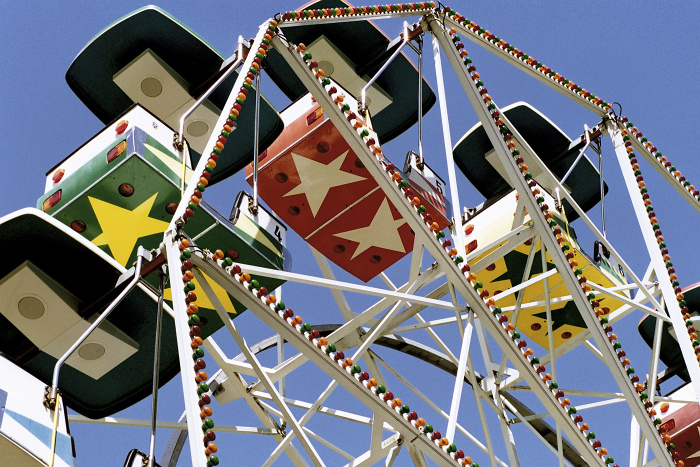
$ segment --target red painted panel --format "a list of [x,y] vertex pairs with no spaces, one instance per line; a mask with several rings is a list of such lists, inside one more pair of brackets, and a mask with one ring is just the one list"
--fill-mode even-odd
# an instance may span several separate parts
[[344,211],[335,219],[313,234],[307,239],[310,244],[330,260],[356,277],[366,282],[405,256],[413,249],[414,235],[409,226],[382,192],[378,188],[366,197]]
[[675,411],[669,416],[662,419],[662,424],[666,424],[673,420],[673,428],[667,432],[676,448],[675,450],[684,461],[686,467],[694,467],[700,465],[700,406],[693,404],[689,404]]
[[437,190],[430,182],[417,171],[412,171],[408,178],[409,185],[416,195],[420,200],[422,205],[426,207],[426,212],[433,217],[433,221],[438,223],[440,230],[448,227],[451,223],[448,217],[444,195]]
[[[260,196],[281,218],[301,236],[305,238],[363,196],[378,186],[369,173],[339,134],[330,121],[326,121],[281,154],[271,157],[259,172],[258,180]],[[252,185],[252,176],[247,179]]]

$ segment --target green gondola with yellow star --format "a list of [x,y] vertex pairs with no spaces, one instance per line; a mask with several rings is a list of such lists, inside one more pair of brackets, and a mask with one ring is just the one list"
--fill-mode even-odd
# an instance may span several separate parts
[[[149,250],[158,248],[180,198],[180,172],[182,164],[172,147],[172,131],[152,114],[136,104],[114,124],[108,127],[50,172],[51,189],[37,201],[37,207],[67,225],[126,267],[134,263],[139,245]],[[275,229],[279,232],[286,228],[278,221],[269,233],[246,214],[235,215],[235,225],[202,201],[200,207],[201,215],[188,224],[184,231],[201,248],[225,248],[225,254],[234,259],[258,266],[277,269],[283,269],[285,255],[280,239],[275,237]],[[206,326],[208,335],[222,325],[210,300],[200,292],[200,314],[213,324]],[[212,282],[213,289],[232,316],[244,310],[242,306]],[[267,280],[272,289],[282,284],[280,280]],[[80,167],[73,159],[84,162]],[[170,298],[169,288],[165,294],[166,299]]]
[[[231,65],[207,43],[164,11],[151,6],[138,10],[117,21],[92,39],[71,64],[66,77],[69,85],[87,106],[104,122],[109,124],[107,128],[47,173],[46,193],[38,201],[37,206],[72,228],[125,266],[134,263],[139,244],[148,249],[157,248],[180,200],[181,177],[189,178],[191,165],[196,164],[237,75],[234,71],[186,120],[184,135],[190,149],[183,162],[173,144],[173,128],[177,128],[180,117],[195,103],[195,99]],[[277,222],[269,233],[246,215],[235,216],[238,222],[234,225],[203,202],[201,215],[184,230],[202,248],[226,248],[228,255],[259,266],[282,269],[284,261],[283,247],[275,233],[285,228]],[[210,180],[211,185],[236,172],[252,159],[253,139],[240,137],[241,144],[227,145]],[[260,143],[263,148],[278,136],[284,125],[275,109],[262,97],[260,113]],[[202,315],[217,324],[206,327],[209,334],[222,325],[210,301],[202,296]],[[232,136],[251,134],[254,126],[253,111],[242,115]],[[242,306],[214,284],[215,291],[232,316],[242,311]],[[277,287],[282,281],[270,280],[270,287]]]
[[[45,191],[35,206],[0,219],[0,241],[10,251],[0,270],[0,295],[10,298],[0,311],[0,353],[46,384],[51,385],[53,368],[58,360],[125,286],[140,247],[157,251],[181,197],[182,177],[187,181],[237,76],[234,71],[186,120],[184,135],[190,149],[181,152],[173,143],[179,119],[232,64],[197,35],[157,7],[146,7],[125,16],[100,33],[83,49],[70,66],[66,78],[73,91],[107,127],[47,172]],[[151,393],[151,368],[153,363],[158,279],[153,273],[124,299],[65,363],[58,383],[64,400],[73,410],[93,418],[106,417],[135,403]],[[248,211],[249,197],[243,192],[236,199],[230,216],[223,216],[202,201],[197,215],[182,231],[200,248],[222,249],[231,259],[274,270],[288,269],[292,259],[284,247],[285,226],[261,207],[255,216]],[[237,172],[253,159],[253,138],[242,138],[222,152],[216,172],[209,181],[211,185]],[[164,384],[180,371],[172,316],[165,314],[161,349],[160,384]],[[260,146],[262,150],[282,132],[283,124],[277,111],[261,95],[259,112]],[[198,288],[199,318],[209,321],[201,337],[207,337],[223,325],[210,299]],[[232,318],[243,312],[245,308],[211,280],[213,290]],[[237,121],[232,137],[253,134],[255,112],[247,112]],[[271,289],[283,284],[281,280],[265,279]],[[47,255],[47,244],[55,251]],[[170,299],[169,288],[163,295]]]

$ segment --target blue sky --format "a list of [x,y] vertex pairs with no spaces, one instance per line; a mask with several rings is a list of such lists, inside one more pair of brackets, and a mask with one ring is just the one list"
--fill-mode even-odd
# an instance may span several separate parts
[[[696,57],[700,4],[692,1],[650,2],[523,2],[501,1],[451,5],[459,12],[604,99],[621,103],[623,113],[694,183],[700,186],[700,165],[697,160],[698,95],[696,81],[700,69]],[[72,60],[89,40],[110,23],[144,4],[126,0],[119,2],[1,2],[3,13],[0,18],[0,160],[5,168],[0,172],[3,200],[0,216],[34,204],[43,191],[45,172],[101,130],[102,126],[65,84],[65,73]],[[467,41],[466,45],[494,100],[500,107],[522,99],[536,106],[570,136],[580,135],[584,124],[596,125],[599,118]],[[276,13],[298,7],[293,2],[164,2],[157,4],[205,38],[226,57],[234,51],[238,35],[253,37],[259,24]],[[683,287],[699,281],[693,240],[700,224],[693,210],[646,165],[641,167]],[[645,255],[609,140],[603,140],[605,172],[611,190],[605,204],[609,238],[640,275],[646,266]],[[92,427],[75,424],[73,428],[77,443],[79,465],[121,466],[129,448],[148,449],[147,430]],[[453,143],[477,121],[448,69],[446,85],[453,99],[448,103]],[[629,449],[615,438],[615,431],[629,432],[629,419],[623,419],[617,428],[604,411],[586,417],[593,429],[610,437],[598,436],[623,466]],[[423,149],[430,165],[447,179],[437,105],[427,116]],[[250,452],[250,445],[259,442],[271,451],[270,441],[250,436],[219,443],[226,465],[260,463],[260,452]],[[237,191],[247,188],[240,174],[225,182],[208,201],[227,213]],[[384,148],[387,155],[399,166],[407,150],[416,150],[416,127]],[[295,272],[318,273],[308,248],[295,237],[289,247],[294,255]],[[183,407],[177,395],[179,379],[167,387],[160,406],[164,419],[175,420]],[[305,293],[294,294],[293,288],[284,299],[319,323],[326,318]],[[636,340],[636,320],[628,319],[623,326],[633,351],[627,351],[634,365],[636,351],[642,368],[648,365],[648,351]],[[462,175],[458,174],[461,205],[474,206],[483,201]],[[269,81],[263,83],[263,91],[281,111],[287,104]],[[250,322],[251,331],[241,328],[251,343],[271,333]],[[120,416],[146,419],[150,413],[148,401]],[[378,24],[393,38],[400,32],[401,22],[383,21]],[[531,464],[526,457],[522,465],[554,465],[552,456]],[[234,411],[220,410],[231,418],[220,417],[224,423],[237,424]],[[170,432],[159,431],[159,455]],[[429,82],[436,89],[432,65],[426,65]],[[591,252],[593,242],[583,235],[582,246]],[[413,372],[411,362],[398,371]],[[599,219],[598,207],[591,211],[592,218]],[[474,456],[486,466],[487,456]],[[587,364],[577,370],[585,375]],[[231,345],[231,356],[239,352]],[[348,408],[358,404],[347,400]],[[493,434],[500,444],[500,433]]]

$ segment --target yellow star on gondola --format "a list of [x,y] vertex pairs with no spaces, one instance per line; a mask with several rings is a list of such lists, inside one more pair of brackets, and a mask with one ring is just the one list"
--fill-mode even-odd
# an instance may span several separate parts
[[[238,312],[234,307],[225,289],[207,275],[203,274],[205,278],[211,287],[213,292],[229,314],[237,314]],[[206,309],[213,309],[215,308],[210,298],[205,294],[203,289],[199,284],[197,280],[193,279],[196,287],[195,292],[197,296],[197,304],[199,308]],[[167,300],[172,301],[172,292],[170,288],[164,289],[164,299]]]
[[131,211],[93,197],[88,197],[101,228],[102,233],[91,241],[97,246],[108,246],[115,260],[126,267],[132,252],[140,238],[157,233],[163,233],[168,227],[168,222],[148,217],[157,196],[157,193]]

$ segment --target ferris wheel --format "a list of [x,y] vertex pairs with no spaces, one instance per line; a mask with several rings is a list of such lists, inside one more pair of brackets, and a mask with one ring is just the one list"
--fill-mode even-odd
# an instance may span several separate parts
[[[320,1],[271,18],[229,58],[221,57],[202,39],[158,7],[142,8],[106,28],[78,55],[66,74],[70,87],[107,128],[51,170],[36,208],[3,217],[0,232],[16,244],[0,284],[12,296],[3,312],[3,371],[20,376],[43,400],[18,402],[6,386],[9,408],[51,428],[51,445],[35,441],[10,444],[30,453],[39,465],[71,465],[69,424],[101,420],[153,394],[151,449],[131,450],[126,465],[155,464],[158,386],[177,376],[186,408],[158,464],[215,465],[241,462],[266,465],[613,465],[627,455],[631,465],[698,465],[699,340],[695,330],[697,288],[681,288],[645,179],[651,166],[698,212],[700,192],[617,108],[452,9],[431,2],[355,7],[340,1]],[[529,102],[502,103],[487,90],[488,79],[469,52],[476,44],[591,112],[580,135],[572,138]],[[619,162],[627,205],[637,222],[649,267],[640,274],[607,238],[602,153]],[[50,237],[81,266],[70,281],[40,253],[26,253],[30,245]],[[447,106],[457,93],[466,97],[479,122],[454,143]],[[204,199],[234,173],[244,174],[245,184],[227,192],[232,214],[222,215]],[[438,113],[447,162],[434,162],[437,150],[423,146],[424,121]],[[279,113],[263,96],[271,81],[293,103]],[[384,149],[417,123],[417,144],[398,153]],[[640,334],[651,349],[637,357],[624,343]],[[460,185],[470,184],[482,198],[472,206],[460,199]],[[300,254],[313,257],[313,268],[297,269]],[[398,29],[381,31],[375,22],[385,19]],[[660,390],[664,381],[674,382],[677,391]],[[428,61],[436,80],[423,73]],[[79,413],[62,419],[67,407]]]

